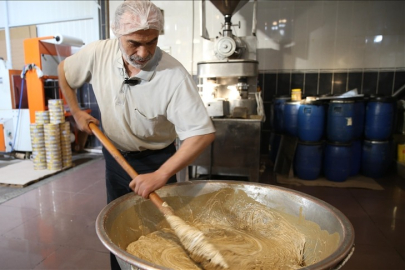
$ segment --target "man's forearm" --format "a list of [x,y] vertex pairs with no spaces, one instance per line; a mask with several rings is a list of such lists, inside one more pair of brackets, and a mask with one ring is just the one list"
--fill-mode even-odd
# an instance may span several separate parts
[[59,64],[58,68],[59,86],[60,87],[64,97],[68,104],[70,109],[71,114],[74,115],[77,111],[81,111],[78,103],[76,94],[74,89],[71,88],[67,82],[65,75],[64,68],[64,61],[63,61]]
[[182,169],[188,165],[193,161],[203,152],[205,148],[213,142],[215,138],[215,133],[191,137],[184,140],[177,152],[160,167],[157,172],[158,172],[164,175],[168,178],[175,174]]

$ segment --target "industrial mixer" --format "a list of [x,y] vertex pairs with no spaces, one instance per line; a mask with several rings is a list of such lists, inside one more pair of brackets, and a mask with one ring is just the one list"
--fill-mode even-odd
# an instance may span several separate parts
[[[258,66],[258,60],[248,58],[256,53],[249,53],[256,50],[256,46],[246,41],[246,37],[238,37],[233,35],[231,17],[250,1],[226,1],[213,0],[209,1],[223,14],[225,20],[221,35],[213,39],[213,54],[217,58],[213,60],[197,62],[197,74],[199,82],[199,92],[216,129],[216,139],[210,148],[205,151],[192,165],[193,169],[192,176],[207,175],[210,179],[212,175],[220,175],[248,177],[249,181],[257,182],[259,177],[260,157],[260,140],[261,126],[264,116],[261,95],[257,88]],[[255,17],[256,1],[253,3],[253,17]],[[255,41],[255,26],[253,26],[252,35]],[[202,29],[206,28],[204,19],[201,23]],[[201,9],[204,13],[206,7],[202,6]],[[204,38],[208,39],[207,35],[203,35]],[[202,1],[203,6],[206,1]],[[205,14],[201,17],[205,19]]]
[[[256,50],[256,46],[246,41],[244,37],[239,37],[233,34],[232,29],[233,25],[231,21],[232,16],[249,1],[233,1],[211,0],[210,2],[221,12],[224,17],[224,21],[222,33],[213,39],[213,52],[215,56],[216,60],[202,61],[197,63],[197,73],[199,80],[199,92],[211,117],[220,117],[249,118],[249,116],[258,114],[257,108],[258,102],[257,88],[258,62],[254,59],[248,58],[252,55],[248,52]],[[256,1],[254,2],[253,14],[255,14]],[[255,36],[255,25],[252,30],[252,35]],[[204,20],[201,24],[203,29],[205,29]],[[209,39],[206,35],[201,37]],[[202,7],[203,12],[206,9]]]
[[[57,69],[59,62],[74,53],[75,50],[83,44],[82,40],[57,34],[54,36],[49,36],[24,39],[24,58],[25,64],[22,70],[10,70],[6,68],[4,60],[0,59],[0,153],[21,152],[27,153],[32,152],[32,147],[30,137],[30,124],[35,122],[35,112],[45,111],[48,110],[48,100],[53,99],[63,99],[63,96],[59,89]],[[78,130],[75,129],[76,141],[78,141]],[[65,116],[70,116],[70,112],[65,112]]]

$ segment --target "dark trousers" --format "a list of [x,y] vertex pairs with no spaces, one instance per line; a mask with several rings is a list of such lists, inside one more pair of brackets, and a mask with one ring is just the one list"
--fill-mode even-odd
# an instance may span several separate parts
[[[129,187],[129,184],[132,179],[105,148],[102,149],[106,164],[106,177],[107,199],[107,204],[121,196],[133,192]],[[140,152],[135,152],[123,153],[123,155],[126,160],[135,170],[139,174],[154,172],[176,152],[175,144],[172,144],[165,148],[160,150],[148,150]],[[121,269],[114,254],[110,253],[111,270],[119,270]],[[176,176],[174,175],[169,179],[168,183],[176,183]]]

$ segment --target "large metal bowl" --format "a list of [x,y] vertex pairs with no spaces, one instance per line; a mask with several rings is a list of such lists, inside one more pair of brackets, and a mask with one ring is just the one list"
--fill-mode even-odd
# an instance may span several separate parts
[[[350,257],[354,250],[354,230],[350,222],[339,210],[323,201],[309,195],[282,187],[248,182],[232,181],[192,181],[167,185],[157,191],[158,195],[162,197],[174,210],[177,215],[188,221],[192,213],[194,215],[203,210],[198,207],[191,208],[194,199],[201,195],[215,192],[225,188],[230,188],[236,190],[241,190],[254,200],[270,208],[282,211],[286,214],[297,217],[301,215],[307,220],[317,223],[321,229],[333,234],[339,234],[339,242],[336,249],[330,255],[314,264],[305,267],[305,269],[335,269],[343,265]],[[160,229],[169,226],[164,217],[150,201],[132,193],[121,197],[108,204],[99,214],[96,221],[96,232],[102,242],[116,257],[122,269],[168,269],[151,262],[145,261],[126,252],[126,247],[141,236]]]

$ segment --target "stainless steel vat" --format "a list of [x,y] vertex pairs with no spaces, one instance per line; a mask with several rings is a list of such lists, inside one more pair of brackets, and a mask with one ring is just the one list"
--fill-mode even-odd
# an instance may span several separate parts
[[[177,215],[187,221],[191,219],[191,213],[196,214],[205,209],[192,208],[193,200],[201,195],[211,193],[226,188],[243,191],[254,200],[266,206],[297,217],[303,215],[305,219],[317,223],[322,229],[327,231],[331,234],[338,232],[340,239],[337,249],[324,259],[304,268],[307,269],[333,269],[342,266],[351,255],[354,249],[354,230],[350,222],[339,210],[323,201],[309,195],[282,187],[255,183],[231,181],[191,181],[164,186],[156,192],[175,210]],[[98,236],[107,249],[116,255],[122,269],[167,269],[129,254],[125,250],[128,244],[138,239],[140,236],[168,226],[164,218],[151,202],[132,193],[119,198],[108,205],[100,212],[96,221],[96,231]]]

